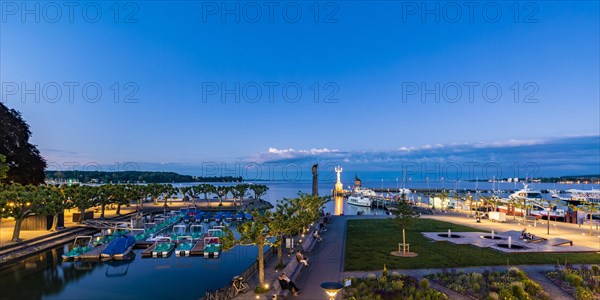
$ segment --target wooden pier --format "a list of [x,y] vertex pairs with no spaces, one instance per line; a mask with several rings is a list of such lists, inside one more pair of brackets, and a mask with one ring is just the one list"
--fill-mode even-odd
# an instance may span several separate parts
[[204,247],[205,243],[204,240],[204,236],[203,236],[190,251],[190,256],[203,256],[204,254]]

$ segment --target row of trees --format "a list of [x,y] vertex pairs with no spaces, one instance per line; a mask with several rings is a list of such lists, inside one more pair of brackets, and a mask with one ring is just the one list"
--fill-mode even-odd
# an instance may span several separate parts
[[97,171],[56,171],[50,170],[45,172],[46,179],[55,180],[66,180],[73,179],[79,182],[86,183],[94,181],[101,183],[140,183],[189,182],[241,182],[243,177],[235,176],[219,176],[199,177],[188,175],[183,175],[173,172],[130,171],[119,171],[115,172]]
[[96,186],[82,185],[60,186],[42,185],[38,186],[32,185],[23,185],[16,183],[14,184],[0,186],[0,217],[5,218],[11,217],[15,219],[15,225],[12,240],[18,243],[22,222],[28,217],[34,215],[53,215],[52,231],[56,230],[59,215],[66,209],[78,209],[80,214],[80,222],[85,221],[85,211],[93,207],[99,207],[101,212],[100,218],[104,219],[106,207],[110,205],[117,205],[116,214],[121,215],[121,206],[130,206],[132,201],[139,203],[141,209],[146,199],[153,199],[154,204],[158,205],[158,199],[162,197],[166,206],[169,198],[178,193],[183,195],[184,199],[191,197],[195,200],[201,193],[208,202],[212,194],[219,196],[220,204],[230,193],[235,201],[242,201],[252,190],[257,200],[266,193],[268,187],[264,185],[257,185],[241,184],[234,186],[215,186],[208,184],[202,184],[195,186],[175,188],[170,184],[159,184],[139,185],[127,184],[123,185],[111,184]]
[[258,248],[258,265],[260,288],[264,287],[264,247],[269,245],[277,247],[277,258],[278,266],[281,267],[283,258],[283,244],[287,236],[292,236],[297,234],[301,235],[318,219],[321,211],[328,198],[319,197],[306,194],[300,194],[298,198],[279,200],[274,210],[261,213],[257,211],[252,212],[253,221],[243,223],[239,225],[237,229],[241,235],[240,239],[240,243],[245,244],[255,244]]

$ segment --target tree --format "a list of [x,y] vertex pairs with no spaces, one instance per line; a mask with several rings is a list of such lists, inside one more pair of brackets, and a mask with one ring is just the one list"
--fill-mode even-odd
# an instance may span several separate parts
[[[406,240],[405,229],[413,224],[414,220],[419,217],[419,214],[407,203],[403,201],[399,201],[397,208],[393,212],[395,216],[395,221],[398,226],[402,229],[402,243],[406,246]],[[404,245],[403,249],[403,254],[406,254],[406,247]]]
[[58,223],[59,215],[64,212],[67,205],[66,200],[67,200],[63,190],[58,187],[52,186],[42,186],[38,187],[43,195],[44,200],[42,213],[48,215],[52,215],[53,219],[50,231],[56,231]]
[[93,206],[94,206],[94,197],[99,187],[95,187],[84,185],[73,185],[65,188],[64,191],[67,198],[70,206],[78,208],[80,215],[79,223],[83,223],[85,219],[85,211]]
[[148,197],[149,193],[148,192],[148,187],[144,185],[129,185],[129,186],[133,191],[131,192],[135,194],[135,196],[131,198],[133,199],[137,199],[139,202],[139,209],[143,209],[144,200]]
[[24,219],[36,213],[44,211],[43,205],[45,200],[44,193],[41,193],[38,187],[31,185],[24,186],[16,182],[15,184],[8,186],[0,192],[0,203],[2,218],[11,217],[15,219],[15,226],[13,231],[12,242],[21,242],[20,236],[21,226]]
[[175,188],[170,184],[166,184],[162,186],[162,190],[164,203],[164,207],[165,207],[169,206],[167,204],[168,199],[176,192]]
[[7,174],[9,170],[9,167],[7,163],[6,162],[6,156],[0,154],[0,184],[7,176]]
[[270,211],[265,211],[264,215],[259,213],[258,211],[252,211],[253,220],[251,221],[245,222],[238,226],[238,230],[240,234],[240,243],[245,244],[253,244],[257,246],[258,250],[258,261],[259,285],[262,289],[265,283],[264,272],[264,248],[268,243],[268,239],[271,235],[269,228],[272,215]]
[[9,109],[2,103],[0,103],[0,142],[0,153],[5,157],[5,161],[0,164],[9,166],[4,179],[0,179],[2,183],[16,182],[23,185],[32,184],[36,185],[44,183],[45,176],[44,171],[47,162],[43,159],[35,145],[29,143],[31,132],[28,124],[22,118],[20,113],[13,109]]
[[147,192],[152,198],[153,200],[154,205],[158,205],[158,197],[161,195],[162,191],[163,188],[161,184],[153,183],[146,186]]
[[97,193],[95,199],[95,205],[101,205],[101,213],[100,218],[103,219],[105,218],[105,211],[106,205],[108,205],[116,202],[115,198],[119,196],[117,188],[118,189],[115,185],[111,184],[106,184],[108,185],[103,185],[99,187],[96,191]]
[[207,203],[207,207],[209,201],[208,194],[217,192],[216,191],[216,187],[210,184],[204,184],[206,183],[202,184],[201,184],[194,187],[194,191],[204,195],[204,199]]
[[232,188],[231,192],[234,197],[234,206],[236,206],[236,202],[235,201],[236,197],[239,198],[240,202],[240,204],[243,204],[243,200],[247,193],[250,187],[250,185],[246,184],[238,184]]
[[440,199],[441,203],[441,210],[444,211],[447,206],[447,202],[449,199],[448,194],[445,190],[443,191],[437,195]]
[[266,185],[254,184],[249,187],[252,191],[253,191],[255,199],[260,201],[260,197],[264,195],[265,195],[269,188]]
[[191,193],[193,188],[190,186],[188,187],[182,187],[178,188],[179,193],[182,195],[182,201],[185,202],[187,197],[192,194]]
[[219,199],[219,206],[222,206],[223,197],[224,198],[226,199],[227,195],[231,190],[231,187],[229,186],[217,186],[216,189],[216,193]]
[[593,214],[596,210],[596,208],[597,204],[591,201],[588,201],[584,206],[584,210],[588,213],[589,219],[589,226],[590,224],[589,233],[591,237],[593,234]]
[[273,218],[271,221],[270,226],[272,231],[276,236],[276,240],[273,246],[277,247],[277,267],[283,267],[283,242],[286,235],[292,235],[298,227],[295,227],[297,220],[294,216],[295,212],[291,204],[290,203],[290,199],[283,198],[285,199],[277,201],[277,204],[273,213]]
[[134,185],[127,185],[116,185],[115,188],[115,193],[114,201],[117,205],[116,215],[121,215],[121,206],[124,205],[128,207],[131,203],[131,199],[135,199],[137,195]]

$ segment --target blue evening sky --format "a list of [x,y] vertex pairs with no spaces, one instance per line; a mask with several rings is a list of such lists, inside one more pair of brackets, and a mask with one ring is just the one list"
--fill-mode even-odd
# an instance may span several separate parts
[[[0,70],[3,104],[20,111],[31,127],[33,140],[52,166],[65,169],[71,164],[123,165],[131,161],[140,169],[176,171],[199,175],[206,174],[206,164],[264,163],[301,158],[307,163],[328,159],[354,170],[388,170],[399,167],[386,158],[405,163],[435,160],[463,162],[475,158],[483,162],[536,161],[544,175],[600,173],[600,77],[600,22],[598,1],[471,2],[397,1],[281,1],[270,16],[269,2],[217,1],[185,1],[75,2],[72,19],[66,2],[18,2],[2,1],[0,27]],[[469,147],[470,158],[427,152],[430,148],[457,151]],[[543,156],[520,155],[534,147]],[[92,104],[96,87],[103,94]],[[586,155],[570,155],[572,146]],[[402,156],[405,150],[419,155]],[[89,96],[81,96],[85,85]]]

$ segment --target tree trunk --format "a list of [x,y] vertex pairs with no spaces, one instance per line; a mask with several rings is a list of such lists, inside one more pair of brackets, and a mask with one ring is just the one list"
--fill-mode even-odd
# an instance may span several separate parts
[[21,226],[24,219],[25,218],[15,218],[15,225],[13,233],[12,241],[15,242],[19,242],[21,241],[19,237],[20,235]]
[[264,242],[261,241],[261,242],[257,244],[258,248],[258,262],[259,280],[259,284],[262,288],[264,285]]
[[81,208],[79,210],[80,214],[80,218],[79,223],[83,223],[83,222],[85,219],[85,209]]
[[51,225],[50,231],[57,231],[58,215],[59,214],[54,214],[53,216],[52,227]]
[[157,197],[154,197],[153,195],[153,199],[154,205],[158,205],[158,201]]
[[278,247],[277,250],[277,265],[282,266],[283,264],[282,259],[283,251],[283,247],[285,240],[284,241],[284,236],[281,236],[279,237],[281,242],[280,242]]
[[589,219],[590,223],[590,236],[592,236],[592,228],[593,230],[592,221],[592,217],[593,217],[592,213],[593,213],[592,209],[590,209]]
[[402,230],[403,238],[403,254],[406,254],[406,243],[405,234],[405,230],[404,226]]
[[101,212],[100,219],[104,219],[105,218],[104,214],[105,216],[105,210],[106,204],[102,204],[101,207]]
[[142,209],[143,209],[143,207],[144,199],[142,198],[141,197],[140,202],[139,208]]
[[121,215],[120,211],[121,207],[121,205],[122,204],[118,203],[116,213],[116,215]]

